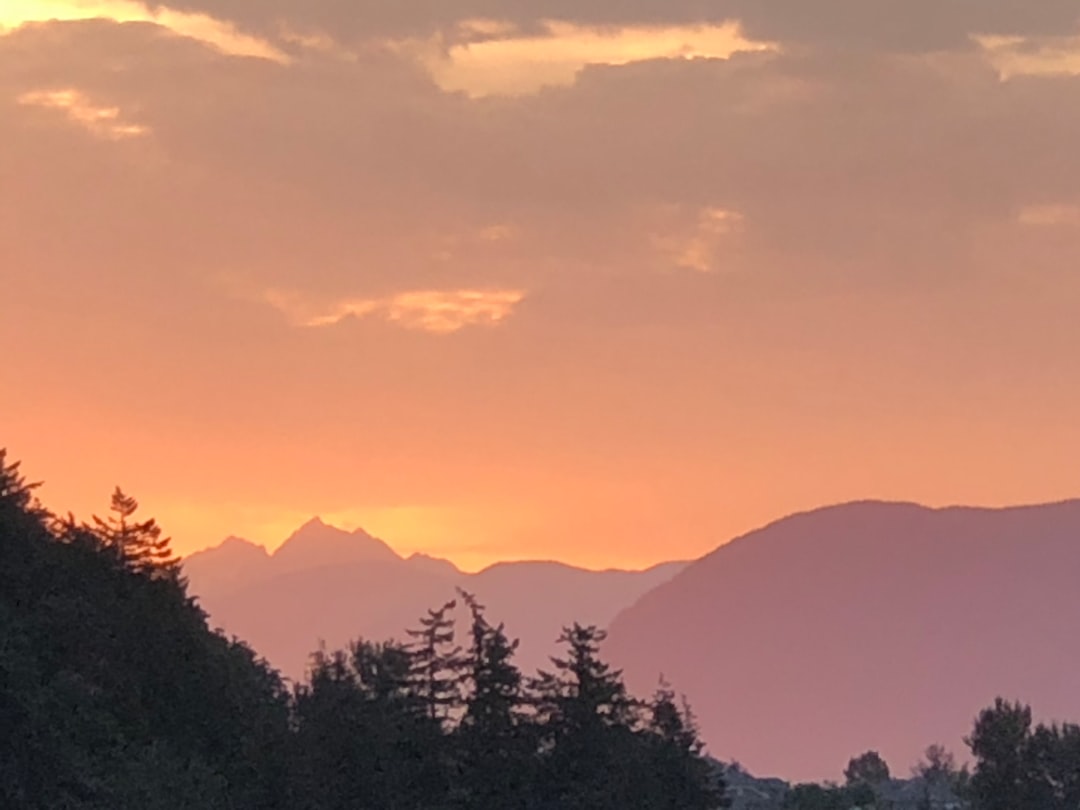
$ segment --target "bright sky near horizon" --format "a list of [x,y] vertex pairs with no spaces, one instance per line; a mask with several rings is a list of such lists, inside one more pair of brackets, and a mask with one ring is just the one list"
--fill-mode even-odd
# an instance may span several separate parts
[[497,559],[546,557],[602,568],[698,556],[734,535],[793,511],[863,497],[993,505],[1076,497],[1080,436],[1080,12],[1074,0],[877,0],[715,0],[451,0],[439,2],[183,0],[166,6],[129,0],[0,0],[0,337],[7,348],[0,405],[0,442],[39,479],[48,506],[88,517],[120,483],[162,522],[184,554],[237,534],[272,546],[312,515],[379,534],[401,552],[429,551],[474,569]]

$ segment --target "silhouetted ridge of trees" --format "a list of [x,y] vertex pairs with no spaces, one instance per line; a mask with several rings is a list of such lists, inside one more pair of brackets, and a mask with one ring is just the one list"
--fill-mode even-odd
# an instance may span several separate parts
[[523,675],[513,663],[518,643],[486,619],[482,604],[469,593],[424,615],[406,643],[358,641],[345,650],[315,653],[306,682],[291,688],[245,644],[212,631],[200,606],[188,595],[178,562],[157,523],[139,518],[137,501],[116,488],[107,518],[57,518],[42,507],[19,468],[0,450],[0,806],[6,810],[285,810],[397,810],[675,808],[688,810],[725,807],[722,773],[705,759],[691,718],[666,686],[650,701],[637,701],[597,653],[603,632],[575,625],[564,632],[565,655],[534,679]]
[[33,488],[0,451],[0,808],[175,808],[278,807],[286,787],[289,698],[279,677],[242,644],[208,631],[204,612],[191,600],[154,523],[132,521],[135,503],[117,492],[115,520],[86,524],[53,518],[34,498]]

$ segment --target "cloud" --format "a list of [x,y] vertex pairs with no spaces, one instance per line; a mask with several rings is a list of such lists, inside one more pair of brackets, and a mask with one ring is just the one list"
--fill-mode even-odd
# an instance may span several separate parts
[[0,12],[0,35],[29,24],[56,21],[64,22],[105,19],[121,23],[151,23],[167,29],[176,35],[197,40],[227,55],[259,58],[287,64],[290,57],[266,40],[241,32],[232,24],[202,13],[183,12],[161,5],[150,7],[136,0],[4,0]]
[[64,111],[69,120],[97,136],[113,140],[118,140],[142,136],[148,133],[147,127],[122,120],[119,108],[97,105],[84,94],[77,90],[70,89],[30,91],[22,94],[17,98],[18,104]]
[[1029,206],[1022,209],[1017,220],[1023,225],[1037,227],[1070,226],[1080,228],[1080,206],[1064,204],[1043,205]]
[[297,294],[273,290],[264,294],[264,300],[287,316],[296,325],[307,327],[324,327],[336,325],[347,319],[374,316],[407,329],[423,331],[435,334],[448,334],[470,327],[492,327],[503,323],[527,295],[521,290],[493,290],[463,289],[450,291],[428,290],[404,292],[381,298],[352,298],[335,301],[325,306],[316,306]]
[[[304,317],[342,317],[331,303],[363,289],[351,309],[373,323],[389,320],[387,301],[399,290],[481,290],[493,279],[509,290],[544,290],[533,312],[577,311],[582,321],[615,317],[605,303],[617,294],[622,310],[673,321],[722,298],[734,275],[797,280],[800,289],[835,283],[898,283],[916,271],[948,278],[968,272],[970,242],[989,228],[1015,229],[1017,210],[1028,200],[1072,199],[1080,180],[1080,162],[1072,158],[1080,111],[1067,80],[1052,77],[1003,84],[980,51],[933,55],[784,48],[717,59],[658,59],[586,66],[572,84],[515,97],[491,96],[479,102],[441,90],[412,62],[382,51],[353,61],[300,56],[285,82],[274,64],[223,58],[192,40],[161,36],[152,26],[44,25],[0,41],[0,95],[75,85],[101,106],[116,106],[151,130],[163,159],[152,184],[133,174],[122,181],[131,201],[95,209],[96,233],[110,233],[154,198],[156,245],[200,268],[259,267],[257,289],[309,290],[320,307],[304,306]],[[505,24],[472,34],[480,51],[499,42],[557,41],[552,32]],[[664,296],[612,286],[676,267],[689,269],[666,283],[689,285],[694,301],[676,290]],[[39,154],[45,144],[7,142],[7,155]],[[656,219],[639,214],[670,203],[677,213]],[[632,50],[598,55],[616,61],[641,55]],[[609,32],[613,43],[632,44],[619,26]],[[600,37],[601,28],[577,26],[565,30]],[[737,212],[742,219],[715,219],[710,211]],[[58,170],[56,187],[71,182]],[[356,256],[366,257],[360,279]]]
[[739,212],[717,207],[705,207],[695,212],[688,224],[677,221],[686,217],[678,206],[668,206],[664,219],[669,221],[663,231],[653,236],[653,245],[676,267],[706,273],[720,269],[721,253],[744,230],[745,218]]
[[519,233],[519,229],[512,225],[504,224],[497,224],[481,228],[477,234],[477,238],[483,242],[502,242],[514,239]]
[[1030,38],[1010,36],[984,36],[975,38],[986,56],[1004,80],[1019,76],[1080,76],[1080,36]]
[[210,14],[268,32],[275,32],[282,20],[298,31],[323,33],[349,43],[455,34],[465,21],[482,21],[484,30],[473,34],[504,36],[508,32],[543,33],[545,21],[554,20],[588,28],[657,28],[740,23],[750,39],[802,46],[869,49],[881,52],[930,53],[948,49],[965,49],[971,35],[1050,36],[1074,29],[1079,21],[1075,0],[1034,0],[1022,3],[1011,0],[896,0],[715,0],[707,4],[697,0],[456,0],[452,2],[387,2],[383,0],[259,0],[175,0],[174,6]]
[[495,95],[523,95],[536,92],[545,87],[571,85],[587,65],[623,65],[656,59],[691,58],[727,59],[735,53],[774,50],[776,44],[746,40],[737,24],[680,26],[641,26],[599,27],[546,19],[538,33],[521,33],[508,23],[463,22],[459,28],[466,30],[465,39],[473,32],[482,31],[482,40],[447,44],[445,35],[437,35],[426,41],[409,40],[393,45],[399,52],[411,54],[427,67],[437,84],[446,91],[461,91],[474,98]]

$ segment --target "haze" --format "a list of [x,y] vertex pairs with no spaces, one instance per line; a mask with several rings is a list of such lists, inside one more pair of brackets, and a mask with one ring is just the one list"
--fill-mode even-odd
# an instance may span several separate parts
[[679,0],[410,3],[198,0],[151,8],[134,0],[2,0],[0,15],[0,337],[7,349],[0,420],[13,452],[49,475],[43,497],[83,515],[105,511],[114,482],[136,495],[187,554],[234,534],[273,545],[312,515],[387,538],[399,553],[432,552],[472,571],[495,560],[545,558],[598,567],[696,558],[733,536],[794,510],[866,497],[986,505],[1050,501],[1076,495],[1080,276],[1080,21],[1074,0],[903,2]]

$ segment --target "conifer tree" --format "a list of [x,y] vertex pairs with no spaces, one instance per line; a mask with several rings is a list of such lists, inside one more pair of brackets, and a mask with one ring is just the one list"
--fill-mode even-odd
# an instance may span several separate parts
[[613,670],[599,656],[599,646],[606,638],[606,633],[594,626],[575,625],[564,629],[558,641],[567,647],[566,657],[551,659],[556,672],[541,671],[533,686],[537,694],[539,712],[560,732],[577,732],[605,726],[633,726],[636,721],[636,702],[630,697],[618,671]]
[[465,656],[462,671],[462,692],[465,696],[464,714],[456,731],[456,755],[461,775],[461,788],[456,806],[468,808],[495,807],[508,809],[528,806],[534,774],[532,737],[522,715],[522,674],[512,661],[519,642],[507,639],[503,625],[493,626],[485,619],[483,607],[474,596],[459,589],[461,599],[470,611],[470,643]]
[[172,552],[170,538],[165,537],[154,519],[142,521],[132,520],[139,507],[136,499],[127,495],[118,486],[112,495],[110,508],[111,514],[107,519],[94,517],[96,532],[108,548],[112,549],[122,562],[133,570],[158,578],[177,578],[179,574],[179,561]]
[[40,486],[40,482],[28,483],[20,471],[21,462],[8,462],[6,448],[0,447],[0,503],[14,510],[19,510],[24,513],[42,516],[46,514],[44,509],[34,500],[33,491]]
[[463,660],[462,672],[463,690],[467,696],[462,724],[488,735],[500,735],[512,729],[521,703],[522,674],[512,661],[519,644],[519,640],[510,641],[506,635],[504,625],[492,626],[486,620],[483,607],[474,596],[459,589],[460,596],[470,612],[470,646]]
[[451,601],[436,609],[429,609],[427,616],[420,619],[420,627],[406,632],[413,640],[409,648],[411,661],[408,682],[428,718],[442,724],[461,703],[459,688],[461,670],[463,665],[460,647],[455,645],[454,619],[448,614],[456,608],[456,601]]
[[605,810],[642,805],[636,781],[641,772],[641,746],[635,731],[639,723],[637,704],[629,695],[618,671],[613,670],[599,658],[599,647],[607,635],[594,626],[575,625],[565,628],[559,640],[567,648],[564,657],[552,659],[554,672],[542,671],[532,685],[541,746],[540,793],[549,804],[568,810]]
[[662,680],[648,707],[645,754],[647,760],[643,770],[648,774],[640,791],[644,807],[677,810],[710,810],[727,807],[729,803],[725,796],[725,785],[722,774],[703,755],[703,748],[690,707],[683,697],[680,706],[670,685]]
[[660,739],[690,753],[696,755],[701,753],[702,745],[699,740],[692,713],[687,702],[683,698],[681,707],[676,701],[676,696],[669,683],[662,678],[656,692],[648,706],[648,729]]

